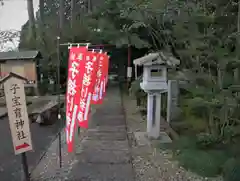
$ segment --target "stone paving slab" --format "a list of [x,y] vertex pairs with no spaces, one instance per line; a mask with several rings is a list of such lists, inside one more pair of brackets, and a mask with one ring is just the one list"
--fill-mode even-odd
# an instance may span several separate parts
[[122,131],[126,132],[126,128],[125,124],[124,126],[119,125],[121,126],[113,126],[115,127],[111,126],[97,126],[94,128],[88,129],[88,132],[94,131],[98,131],[111,132],[124,132]]
[[128,150],[128,142],[127,140],[121,141],[113,141],[109,140],[111,141],[101,140],[91,140],[91,142],[85,139],[84,138],[81,145],[83,149],[88,149],[105,150],[113,150],[111,151],[118,150]]
[[[122,113],[120,114],[107,114],[101,115],[101,117],[99,118],[110,119],[125,119],[124,115]],[[97,116],[96,115],[96,117],[97,117]]]
[[126,140],[127,136],[123,134],[119,134],[115,133],[117,134],[112,134],[106,133],[108,134],[101,133],[97,133],[95,134],[94,134],[86,136],[86,139],[89,140],[106,140],[121,141]]
[[[116,115],[116,117],[121,116],[123,115],[123,111],[118,109],[113,109],[109,108],[111,109],[106,108],[103,110],[99,110],[98,114],[97,112],[95,116],[97,117],[98,116],[105,116]],[[110,113],[112,114],[109,114]]]
[[80,155],[76,158],[81,161],[78,162],[83,162],[98,164],[119,164],[130,163],[130,153],[128,150],[122,151],[124,150],[103,150],[89,149],[85,149],[79,154]]
[[124,120],[120,119],[112,119],[108,120],[110,119],[99,118],[98,121],[99,122],[93,123],[97,126],[120,126],[125,125]]
[[[78,178],[77,181],[134,181],[134,177],[131,164],[92,164],[84,163],[80,163],[76,165],[71,174],[73,178]],[[69,181],[73,180],[75,180],[70,178]]]
[[117,140],[122,139],[126,139],[126,131],[119,132],[105,131],[89,131],[87,135],[92,138],[95,139],[109,139],[110,137],[111,141],[113,138],[113,141],[115,137],[116,139]]

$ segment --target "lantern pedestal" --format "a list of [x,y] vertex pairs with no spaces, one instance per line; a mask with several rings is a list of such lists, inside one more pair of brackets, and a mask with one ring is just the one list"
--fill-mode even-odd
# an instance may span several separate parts
[[151,138],[158,139],[160,135],[160,131],[161,113],[161,94],[156,94],[156,95],[148,93],[148,99],[147,116],[147,134],[149,138]]

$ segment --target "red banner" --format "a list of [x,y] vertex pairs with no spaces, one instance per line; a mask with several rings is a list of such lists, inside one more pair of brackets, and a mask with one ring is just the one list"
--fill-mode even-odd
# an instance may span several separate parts
[[90,109],[91,103],[96,104],[101,104],[105,93],[105,87],[107,83],[108,75],[108,70],[109,58],[107,54],[90,52],[84,47],[76,48],[78,47],[74,47],[70,49],[68,71],[68,83],[66,97],[66,134],[68,147],[68,151],[71,152],[73,151],[73,143],[74,135],[76,124],[76,120],[78,120],[79,126],[84,128],[88,128],[88,120]]
[[97,60],[98,58],[98,62],[96,71],[97,73],[96,78],[96,82],[94,88],[92,99],[91,103],[94,104],[101,104],[102,102],[101,98],[100,97],[101,83],[101,79],[103,72],[103,55],[102,53],[98,53]]
[[83,56],[87,49],[82,47],[80,48],[74,47],[72,48],[71,48],[69,53],[68,72],[68,80],[66,98],[66,138],[68,146],[68,151],[71,152],[73,151],[73,145],[74,133],[76,125],[77,113],[78,113],[80,96],[80,92],[82,85],[80,71],[80,67],[82,67],[83,61]]
[[104,54],[103,67],[103,75],[102,80],[103,78],[102,82],[103,80],[103,97],[105,97],[106,91],[106,86],[108,82],[108,76],[109,62],[109,55],[108,57],[107,53]]
[[96,80],[96,76],[97,60],[97,54],[93,52],[86,52],[85,55],[85,60],[81,67],[80,68],[80,75],[82,83],[80,101],[80,108],[78,114],[78,118],[79,126],[84,128],[88,128],[88,119],[90,108],[91,101],[94,88]]

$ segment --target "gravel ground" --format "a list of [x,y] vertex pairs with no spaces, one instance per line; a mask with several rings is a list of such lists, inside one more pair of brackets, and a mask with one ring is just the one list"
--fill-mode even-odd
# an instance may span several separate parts
[[154,145],[153,142],[149,142],[149,144],[143,145],[137,145],[135,137],[133,136],[135,132],[146,132],[146,123],[136,109],[136,105],[135,101],[125,94],[123,97],[123,101],[126,117],[128,129],[128,133],[131,138],[133,166],[135,170],[136,178],[137,181],[222,181],[222,178],[204,178],[183,169],[183,168],[179,167],[177,162],[172,160],[172,153],[169,151],[165,151],[157,149]]
[[47,181],[67,180],[70,172],[72,168],[77,161],[74,156],[73,154],[69,154],[67,151],[66,140],[65,132],[64,130],[60,133],[63,135],[62,138],[62,166],[60,169],[59,162],[59,155],[58,157],[59,149],[59,143],[58,139],[55,140],[49,148],[47,152],[44,157],[38,165],[34,170],[31,175],[32,180],[35,181]]
[[[65,130],[63,129],[61,133],[63,135],[61,140],[62,146],[62,167],[60,168],[59,162],[59,158],[58,154],[59,152],[59,139],[57,138],[55,139],[49,148],[44,156],[41,161],[33,171],[31,175],[32,181],[60,181],[69,180],[69,175],[72,170],[72,169],[76,164],[78,161],[74,153],[68,153],[67,148]],[[81,140],[86,136],[87,130],[85,129],[80,129],[80,134],[78,138],[76,149],[77,149],[76,152],[82,148],[80,148]],[[91,114],[95,113],[96,109],[92,109]]]

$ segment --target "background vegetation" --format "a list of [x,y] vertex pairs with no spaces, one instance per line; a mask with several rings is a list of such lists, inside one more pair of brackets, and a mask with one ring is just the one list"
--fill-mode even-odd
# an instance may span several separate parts
[[[182,115],[176,120],[172,121],[172,127],[180,134],[180,139],[175,141],[171,146],[175,154],[175,158],[179,160],[181,165],[204,176],[214,176],[222,173],[226,181],[239,181],[240,166],[239,157],[240,153],[239,138],[240,132],[239,120],[240,116],[239,109],[240,98],[239,93],[240,89],[239,82],[240,54],[238,50],[240,45],[240,4],[238,0],[85,0],[40,0],[40,7],[36,21],[31,10],[31,0],[28,0],[29,21],[22,28],[19,49],[39,49],[45,58],[41,63],[45,77],[56,77],[55,72],[57,56],[56,51],[56,36],[61,36],[61,42],[91,42],[95,44],[108,44],[104,48],[111,53],[111,68],[120,75],[126,75],[127,57],[127,47],[132,47],[131,59],[141,56],[148,52],[161,50],[172,53],[177,58],[181,60],[180,66],[172,72],[172,78],[183,81],[188,84],[181,85],[179,107]],[[146,107],[146,94],[139,89],[140,78],[132,83],[131,92],[138,98],[144,100],[141,107]],[[66,78],[67,56],[67,47],[61,47],[61,68],[62,82],[64,83]],[[118,67],[115,71],[112,67]]]

